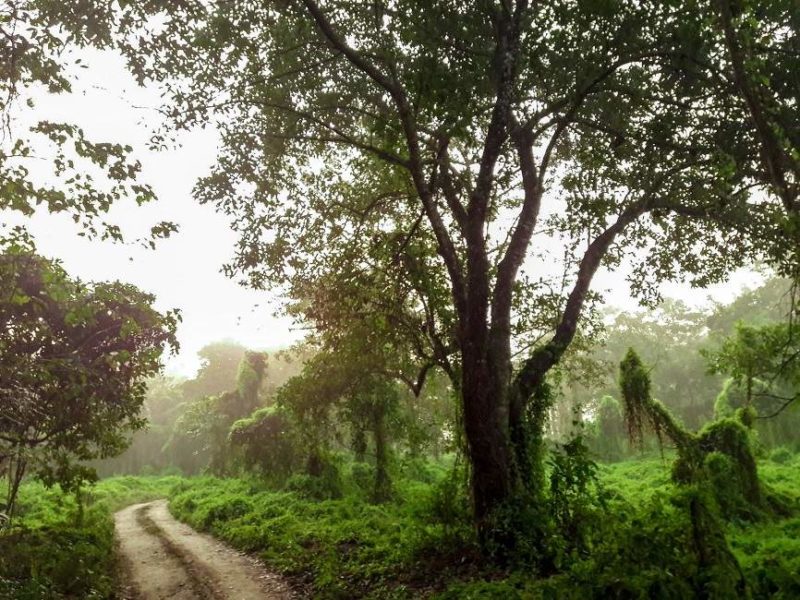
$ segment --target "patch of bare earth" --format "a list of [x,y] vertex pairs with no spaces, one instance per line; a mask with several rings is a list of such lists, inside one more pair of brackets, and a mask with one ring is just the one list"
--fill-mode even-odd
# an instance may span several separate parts
[[286,582],[276,575],[268,571],[256,560],[232,549],[211,537],[197,532],[188,526],[175,520],[168,511],[166,500],[130,506],[115,514],[115,524],[123,580],[119,595],[126,600],[248,600],[252,599],[287,600],[295,597]]

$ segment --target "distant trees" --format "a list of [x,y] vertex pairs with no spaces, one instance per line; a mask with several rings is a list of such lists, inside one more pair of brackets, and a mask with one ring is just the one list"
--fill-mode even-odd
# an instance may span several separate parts
[[[149,424],[131,437],[131,446],[115,458],[92,463],[102,475],[127,473],[136,474],[175,468],[187,474],[196,474],[209,470],[220,474],[238,471],[242,466],[240,447],[245,438],[252,440],[253,436],[237,436],[234,444],[232,424],[246,421],[272,402],[276,389],[301,370],[308,355],[304,349],[263,352],[251,351],[234,342],[222,341],[209,344],[199,351],[202,363],[195,377],[187,379],[164,375],[146,380],[147,390],[141,415]],[[251,461],[248,467],[261,468]]]
[[800,334],[791,323],[779,323],[755,327],[739,322],[731,336],[726,338],[718,349],[707,353],[711,371],[729,376],[736,387],[742,391],[744,407],[759,406],[766,415],[779,413],[800,397]]
[[132,434],[129,447],[119,455],[90,463],[101,477],[122,473],[133,474],[164,471],[175,466],[175,456],[169,442],[183,400],[181,380],[162,374],[146,380],[147,389],[140,416],[146,420],[146,426]]
[[189,441],[193,452],[203,455],[205,464],[214,474],[221,475],[228,474],[233,467],[229,439],[231,426],[238,420],[251,415],[262,403],[261,393],[267,371],[267,359],[265,353],[245,351],[239,364],[234,388],[215,395],[204,396],[187,402],[175,423],[172,444],[181,445],[181,437]]
[[593,412],[588,440],[592,451],[599,458],[605,460],[617,460],[623,457],[626,449],[625,444],[626,436],[621,405],[615,397],[610,395],[605,395],[600,400]]
[[800,335],[794,323],[788,322],[768,324],[757,327],[746,325],[740,321],[730,336],[723,341],[720,347],[707,353],[711,371],[729,376],[717,398],[715,407],[718,418],[729,415],[742,408],[755,411],[755,425],[761,434],[762,441],[772,446],[784,444],[797,446],[796,433],[800,420],[796,410],[800,400]]
[[209,343],[198,352],[201,364],[195,377],[184,382],[182,386],[186,398],[195,398],[220,394],[236,387],[236,382],[241,362],[247,351],[245,347],[235,342],[225,341]]
[[144,426],[141,411],[146,389],[145,380],[159,371],[165,346],[176,349],[174,313],[159,314],[152,307],[154,298],[130,285],[118,283],[85,283],[73,279],[56,263],[36,255],[23,247],[10,247],[0,257],[0,415],[0,473],[9,481],[4,510],[11,513],[20,481],[25,473],[32,473],[49,483],[58,483],[67,488],[92,477],[92,471],[80,462],[115,455],[127,447],[127,434]]
[[690,427],[698,427],[713,416],[713,405],[721,380],[718,376],[709,375],[706,361],[700,353],[701,349],[713,343],[708,336],[709,330],[707,324],[714,317],[706,312],[692,308],[679,301],[667,300],[650,311],[621,311],[609,318],[603,335],[596,347],[590,351],[590,357],[599,364],[601,371],[591,386],[584,386],[580,391],[580,401],[587,408],[591,408],[592,398],[598,399],[604,395],[616,396],[616,364],[631,345],[639,348],[642,359],[654,368],[652,375],[653,395],[663,402]]
[[[597,344],[584,354],[583,361],[594,365],[594,375],[588,380],[568,372],[559,391],[566,399],[559,407],[574,406],[572,418],[586,421],[591,449],[601,458],[621,457],[619,452],[609,452],[610,447],[624,449],[609,428],[607,437],[599,433],[616,421],[612,407],[618,395],[615,362],[631,345],[639,345],[641,360],[648,365],[652,394],[689,428],[698,429],[711,420],[733,415],[737,409],[750,404],[759,414],[754,425],[762,446],[794,445],[793,432],[798,424],[798,414],[791,409],[800,388],[795,376],[798,359],[792,281],[774,276],[756,288],[745,290],[730,303],[713,305],[707,309],[692,309],[680,302],[667,300],[653,310],[611,313]],[[552,432],[557,439],[565,439],[574,429]]]

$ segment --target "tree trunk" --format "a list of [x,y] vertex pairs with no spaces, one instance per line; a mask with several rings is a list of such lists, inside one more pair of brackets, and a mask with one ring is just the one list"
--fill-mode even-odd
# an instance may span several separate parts
[[374,408],[373,421],[373,431],[375,446],[376,468],[373,501],[377,503],[381,503],[387,501],[391,495],[391,482],[388,471],[388,450],[385,417],[385,410],[378,399],[378,405]]
[[358,426],[353,432],[352,447],[355,459],[358,462],[364,462],[367,449],[367,439],[365,435],[365,432],[362,426]]
[[13,514],[19,489],[27,467],[27,461],[22,455],[21,449],[14,458],[13,456],[8,467],[8,485],[5,510],[9,525],[13,518]]
[[316,448],[312,448],[309,454],[306,465],[306,473],[311,476],[316,477],[321,477],[323,470],[323,461],[319,452]]
[[470,481],[474,514],[479,533],[483,539],[489,533],[487,519],[512,496],[515,487],[512,455],[509,443],[507,423],[507,389],[501,389],[499,378],[492,376],[484,347],[482,352],[475,352],[476,357],[468,350],[463,351],[462,394],[464,426],[471,469]]

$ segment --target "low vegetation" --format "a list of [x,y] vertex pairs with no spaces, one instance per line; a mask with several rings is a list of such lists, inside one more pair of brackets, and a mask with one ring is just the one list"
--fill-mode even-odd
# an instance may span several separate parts
[[9,527],[0,538],[0,598],[12,598],[20,600],[48,598],[100,599],[113,597],[117,579],[114,549],[112,512],[128,504],[164,497],[180,479],[176,477],[119,477],[105,480],[89,488],[82,488],[73,493],[65,493],[60,487],[48,488],[34,481],[22,484],[17,503],[17,513]]
[[[483,562],[470,520],[464,481],[450,457],[440,461],[418,460],[395,464],[393,501],[374,505],[369,466],[341,459],[337,498],[320,499],[316,490],[291,479],[281,490],[256,477],[113,477],[75,496],[31,482],[21,487],[17,520],[10,533],[0,537],[0,598],[113,598],[115,577],[111,512],[127,504],[168,496],[174,516],[262,559],[270,568],[287,576],[299,591],[320,598],[521,598],[692,597],[707,577],[691,551],[689,495],[671,484],[671,464],[677,456],[669,450],[597,466],[598,493],[573,501],[571,519],[585,515],[582,542],[554,557],[548,571],[519,559],[502,564]],[[754,521],[733,519],[725,524],[725,535],[753,598],[793,598],[800,592],[800,519],[796,515]],[[759,473],[763,483],[798,506],[800,485],[800,456],[790,451],[759,459]],[[603,519],[587,520],[602,511]]]
[[[261,558],[273,568],[289,576],[302,589],[320,598],[409,598],[427,596],[442,598],[596,598],[619,597],[646,598],[691,598],[706,578],[693,555],[687,494],[676,493],[670,483],[670,452],[663,458],[655,456],[602,466],[599,471],[603,505],[585,508],[605,511],[605,524],[591,533],[591,548],[562,557],[560,574],[536,573],[523,565],[490,566],[478,560],[477,545],[469,526],[466,507],[458,508],[458,496],[448,496],[447,470],[440,466],[428,471],[434,480],[423,481],[407,476],[397,481],[398,492],[392,504],[376,506],[368,503],[352,477],[345,479],[352,488],[341,498],[318,501],[296,492],[270,491],[254,480],[203,478],[188,480],[174,488],[170,508],[181,519]],[[796,540],[800,519],[792,517],[756,522],[734,521],[726,525],[726,536],[743,571],[749,592],[754,597],[795,598],[800,588],[800,545]],[[780,464],[766,459],[760,466],[764,482],[794,498],[800,486],[800,456]]]

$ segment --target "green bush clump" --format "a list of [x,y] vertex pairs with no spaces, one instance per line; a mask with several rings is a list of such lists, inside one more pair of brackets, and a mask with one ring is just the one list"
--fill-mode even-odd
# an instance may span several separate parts
[[108,598],[113,590],[113,525],[110,518],[100,511],[92,511],[82,525],[58,524],[45,524],[29,529],[18,529],[0,537],[0,598],[42,598],[47,597]]
[[375,468],[371,465],[361,462],[353,462],[350,466],[350,478],[358,490],[362,493],[369,494],[374,486],[375,474]]
[[[237,479],[201,478],[187,481],[175,488],[170,500],[170,510],[179,518],[196,528],[210,532],[238,548],[256,553],[272,568],[288,576],[301,585],[310,585],[316,597],[332,598],[371,597],[417,597],[422,589],[452,577],[449,573],[460,568],[464,561],[474,561],[474,548],[453,534],[458,524],[444,525],[432,517],[431,508],[434,485],[403,479],[396,481],[396,494],[391,502],[375,506],[349,482],[350,493],[335,499],[315,500],[305,494],[292,491],[274,491],[258,487],[254,482]],[[219,507],[242,506],[236,499],[246,500],[249,510],[239,514],[227,513]],[[471,534],[468,526],[463,535]]]
[[792,460],[796,456],[788,447],[782,446],[774,449],[770,452],[769,456],[769,460],[775,463],[784,464]]
[[286,482],[285,489],[308,499],[319,500],[323,500],[341,498],[343,494],[343,482],[337,465],[330,462],[323,462],[320,475],[311,475],[303,473],[299,473],[291,476]]

